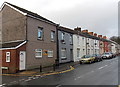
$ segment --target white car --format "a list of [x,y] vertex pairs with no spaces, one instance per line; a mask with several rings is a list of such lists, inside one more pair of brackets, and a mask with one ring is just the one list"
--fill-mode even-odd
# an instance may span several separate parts
[[113,55],[109,52],[106,52],[102,54],[102,57],[103,59],[112,58]]

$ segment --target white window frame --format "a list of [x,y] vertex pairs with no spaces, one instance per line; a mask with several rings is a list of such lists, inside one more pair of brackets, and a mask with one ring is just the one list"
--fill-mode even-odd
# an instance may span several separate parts
[[73,36],[74,35],[70,34],[70,44],[73,44]]
[[[66,55],[66,48],[62,48],[61,51],[61,58],[63,59],[67,58]],[[62,54],[62,50],[63,51],[65,52],[65,56],[63,58]]]
[[[51,40],[51,41],[55,41],[55,31],[51,30],[50,36]],[[52,37],[53,37],[53,38],[52,39]]]
[[[48,50],[48,58],[49,57],[53,57],[53,50]],[[50,56],[49,54],[50,52],[51,54]]]
[[65,34],[66,33],[62,32],[61,37],[62,40],[65,40]]
[[41,37],[38,37],[38,34],[37,36],[38,40],[43,40],[43,28],[42,27],[38,27],[38,31],[37,34],[40,32],[41,32]]
[[[39,49],[35,49],[35,57],[37,58],[41,58],[42,56],[42,49],[37,50]],[[41,51],[41,56],[37,56],[36,53],[40,53]]]
[[[10,62],[10,56],[10,52],[6,52],[6,62]],[[9,59],[7,58],[8,56],[9,58]]]

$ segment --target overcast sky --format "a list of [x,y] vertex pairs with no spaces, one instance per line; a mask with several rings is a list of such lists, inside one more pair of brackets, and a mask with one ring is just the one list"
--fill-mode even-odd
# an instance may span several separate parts
[[[60,24],[63,26],[70,28],[80,27],[83,29],[87,29],[90,31],[94,32],[98,34],[106,35],[107,37],[116,36],[118,33],[118,1],[120,0],[6,0],[8,2],[16,5],[31,11],[37,13],[42,16],[58,24]],[[0,5],[2,5],[5,0],[4,0],[0,0]]]

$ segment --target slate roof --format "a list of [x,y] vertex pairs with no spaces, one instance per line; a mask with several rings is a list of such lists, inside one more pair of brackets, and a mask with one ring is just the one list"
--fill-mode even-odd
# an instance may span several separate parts
[[34,13],[25,9],[12,4],[7,2],[4,2],[11,6],[23,12],[23,13],[27,13],[27,14],[35,17],[43,20],[56,25],[57,24],[41,16],[36,13]]
[[25,41],[18,41],[20,42],[16,42],[4,43],[0,44],[0,48],[13,48],[19,45]]
[[75,32],[75,31],[69,28],[63,27],[64,26],[59,26],[57,29],[61,31],[63,31],[74,34]]

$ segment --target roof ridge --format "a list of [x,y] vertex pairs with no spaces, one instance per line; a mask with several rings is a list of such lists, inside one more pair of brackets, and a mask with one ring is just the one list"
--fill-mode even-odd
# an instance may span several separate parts
[[51,21],[46,18],[43,17],[38,14],[33,12],[20,7],[7,2],[3,2],[15,8],[15,9],[19,9],[17,10],[24,12],[22,13],[27,13],[27,14],[37,18],[39,18],[45,21],[49,22],[53,24],[57,24]]

